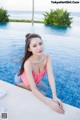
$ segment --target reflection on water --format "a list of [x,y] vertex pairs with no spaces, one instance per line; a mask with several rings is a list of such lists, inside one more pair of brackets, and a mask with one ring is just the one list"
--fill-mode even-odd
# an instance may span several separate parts
[[6,28],[8,24],[7,22],[0,22],[0,28]]

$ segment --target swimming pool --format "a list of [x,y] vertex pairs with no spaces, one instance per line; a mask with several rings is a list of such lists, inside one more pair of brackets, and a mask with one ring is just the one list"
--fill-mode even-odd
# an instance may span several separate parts
[[[77,26],[72,27],[74,28],[56,27],[46,26],[42,24],[34,24],[33,26],[29,23],[9,23],[5,25],[4,24],[0,24],[0,79],[1,79],[8,82],[12,84],[14,84],[14,76],[18,70],[20,66],[20,61],[22,57],[24,52],[24,48],[25,34],[29,32],[39,33],[42,37],[44,42],[45,52],[49,54],[52,58],[52,62],[55,80],[56,82],[57,93],[59,98],[64,102],[66,103],[74,106],[80,108],[80,49],[79,51],[80,45],[80,40],[79,27]],[[49,84],[47,80],[47,73],[46,76],[42,80],[48,84]],[[51,93],[49,89],[48,94],[50,98],[51,94]]]

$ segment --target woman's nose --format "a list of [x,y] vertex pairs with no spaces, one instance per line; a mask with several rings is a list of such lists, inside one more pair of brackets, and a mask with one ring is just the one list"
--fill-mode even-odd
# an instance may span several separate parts
[[38,45],[38,49],[41,49],[41,47],[42,46]]

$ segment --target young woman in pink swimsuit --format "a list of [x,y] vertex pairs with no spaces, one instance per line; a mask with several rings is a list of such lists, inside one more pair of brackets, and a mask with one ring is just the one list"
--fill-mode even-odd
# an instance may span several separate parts
[[[43,42],[40,35],[36,34],[30,34],[30,33],[26,35],[25,48],[25,52],[24,56],[22,60],[22,64],[19,72],[15,77],[15,81],[18,86],[26,89],[32,91],[35,96],[36,96],[45,103],[51,108],[55,111],[59,113],[64,114],[64,111],[63,106],[61,100],[57,97],[55,83],[53,73],[51,62],[50,56],[43,53],[44,49],[43,44]],[[40,91],[37,86],[40,85],[44,87],[45,88],[47,88],[47,84],[46,86],[41,80],[46,73],[47,72],[48,74],[48,78],[49,82],[52,92],[53,98],[46,97],[43,92]]]

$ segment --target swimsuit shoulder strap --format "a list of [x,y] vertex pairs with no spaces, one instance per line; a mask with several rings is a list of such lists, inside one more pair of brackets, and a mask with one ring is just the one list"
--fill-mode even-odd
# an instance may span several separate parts
[[46,59],[46,63],[44,68],[46,68],[48,60],[48,56],[49,57],[47,54]]

